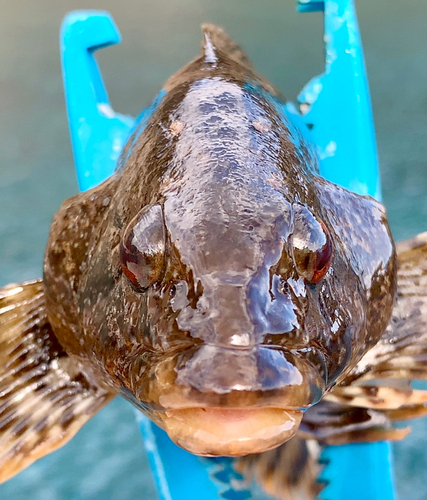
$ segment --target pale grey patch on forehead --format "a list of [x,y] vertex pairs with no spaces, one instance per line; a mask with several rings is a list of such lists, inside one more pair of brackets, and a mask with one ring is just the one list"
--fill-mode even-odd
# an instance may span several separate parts
[[188,264],[197,257],[201,259],[200,268],[210,265],[214,268],[230,264],[230,258],[226,254],[234,255],[235,261],[253,268],[268,241],[273,241],[280,234],[289,232],[291,213],[290,205],[284,193],[283,176],[276,162],[280,147],[278,134],[267,134],[273,125],[265,109],[251,93],[235,83],[217,77],[203,79],[192,86],[170,119],[172,124],[179,122],[184,124],[175,145],[174,165],[168,173],[168,179],[163,181],[162,187],[165,198],[164,209],[166,225],[184,263]]
[[166,226],[170,229],[178,227],[180,231],[191,231],[195,237],[199,227],[199,236],[203,236],[207,224],[217,227],[223,226],[223,233],[230,230],[238,230],[247,225],[247,230],[258,234],[261,239],[271,232],[271,226],[275,224],[283,225],[285,220],[290,228],[293,211],[291,204],[278,192],[269,186],[257,197],[257,193],[252,193],[248,190],[226,190],[215,198],[209,198],[206,193],[194,191],[193,199],[184,203],[191,198],[192,193],[190,189],[187,196],[169,196],[164,205]]
[[183,117],[188,116],[196,120],[199,116],[202,120],[210,115],[215,114],[226,120],[228,114],[232,115],[233,120],[237,118],[241,120],[247,127],[247,113],[245,106],[244,97],[246,93],[240,86],[234,83],[226,81],[219,77],[207,78],[196,83],[189,91],[178,108],[178,114]]
[[267,259],[269,261],[280,254],[283,245],[288,239],[292,229],[292,207],[286,200],[279,198],[279,193],[273,193],[278,197],[271,200],[271,204],[259,206],[251,206],[247,212],[243,212],[239,206],[238,198],[230,201],[229,207],[219,204],[206,204],[197,214],[194,208],[180,202],[180,200],[170,199],[165,202],[165,221],[172,241],[178,250],[183,264],[192,268],[195,277],[200,278],[207,273],[211,275],[219,272],[223,279],[225,276],[246,277],[244,281],[248,281],[249,276]]

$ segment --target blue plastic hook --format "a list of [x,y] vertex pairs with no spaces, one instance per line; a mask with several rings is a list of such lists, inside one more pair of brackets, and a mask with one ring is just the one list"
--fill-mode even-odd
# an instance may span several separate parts
[[[297,127],[308,128],[302,132],[311,137],[318,150],[321,174],[330,180],[361,194],[369,194],[380,199],[380,186],[371,108],[362,51],[354,7],[352,0],[298,1],[300,12],[325,11],[325,42],[326,56],[325,73],[311,81],[299,96],[299,109],[290,103],[284,108]],[[94,56],[94,51],[120,41],[120,35],[109,13],[94,11],[77,11],[66,16],[61,32],[61,43],[64,83],[71,135],[80,189],[86,190],[105,180],[114,170],[120,153],[135,124],[135,119],[115,113],[111,107]],[[222,499],[245,500],[251,496],[229,459],[203,459],[190,454],[174,445],[164,432],[139,413],[138,419],[159,495],[160,500],[198,499],[202,496],[206,500]],[[390,445],[385,443],[327,447],[322,456],[323,461],[328,464],[319,479],[328,484],[320,497],[325,500],[359,499],[370,500],[394,500]],[[140,116],[136,122],[138,135],[144,128],[146,121],[160,99],[156,99]]]
[[106,179],[113,173],[119,156],[134,124],[134,119],[114,112],[110,105],[107,93],[94,56],[95,50],[121,42],[121,35],[109,13],[98,11],[76,11],[67,15],[62,26],[60,37],[64,86],[73,149],[80,191],[90,189]]
[[298,97],[302,116],[307,126],[311,128],[312,136],[318,150],[321,172],[324,177],[361,195],[368,194],[380,200],[381,195],[375,136],[369,92],[362,47],[353,0],[332,0],[320,1],[300,0],[297,5],[302,12],[317,10],[324,12],[325,70],[323,74],[312,79],[304,88]]

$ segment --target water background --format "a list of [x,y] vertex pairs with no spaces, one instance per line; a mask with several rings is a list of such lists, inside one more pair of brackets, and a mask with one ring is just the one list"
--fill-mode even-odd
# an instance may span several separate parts
[[[257,69],[273,82],[288,98],[294,99],[301,87],[313,76],[323,70],[322,21],[320,14],[295,14],[293,0],[102,0],[0,0],[0,285],[39,277],[50,220],[62,201],[77,191],[63,98],[58,46],[58,34],[61,21],[66,12],[75,9],[104,9],[112,13],[123,35],[123,43],[100,52],[98,57],[114,109],[135,116],[148,104],[171,74],[198,54],[201,37],[199,26],[202,22],[214,22],[221,25],[246,49]],[[423,0],[358,0],[357,4],[372,94],[382,175],[384,199],[395,238],[399,240],[427,229],[427,3]],[[126,402],[117,399],[102,411],[65,447],[38,462],[12,480],[0,486],[0,500],[121,500],[154,499],[155,495],[132,409]],[[426,474],[427,462],[427,420],[414,423],[412,436],[395,446],[396,474],[400,500],[427,500]]]

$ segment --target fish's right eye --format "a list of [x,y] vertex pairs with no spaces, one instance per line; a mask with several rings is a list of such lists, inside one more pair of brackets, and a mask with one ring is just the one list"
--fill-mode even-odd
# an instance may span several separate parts
[[161,278],[164,269],[165,257],[165,230],[162,213],[162,209],[160,205],[151,205],[146,207],[134,217],[128,225],[123,235],[120,247],[120,259],[122,268],[124,273],[134,287],[139,291],[143,291],[156,282]]
[[331,264],[333,256],[333,250],[332,241],[328,230],[324,223],[313,215],[307,207],[296,204],[294,204],[294,227],[292,235],[293,256],[296,268],[299,275],[304,278],[306,282],[313,284],[318,283],[326,274]]

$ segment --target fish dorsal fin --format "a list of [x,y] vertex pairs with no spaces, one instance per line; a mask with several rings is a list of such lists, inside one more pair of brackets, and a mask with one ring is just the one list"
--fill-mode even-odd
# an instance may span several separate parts
[[239,45],[225,33],[223,29],[213,24],[203,24],[202,29],[204,37],[202,43],[202,53],[204,56],[206,63],[214,64],[218,62],[218,52],[225,54],[231,59],[240,64],[246,67],[252,68],[252,65],[249,59]]
[[46,315],[42,280],[18,285],[9,285],[0,289],[0,482],[5,481],[36,460],[65,444],[82,426],[92,416],[113,397],[112,393],[98,385],[85,371],[78,361],[72,359],[64,352],[52,330]]
[[189,84],[198,80],[203,80],[210,72],[210,76],[216,76],[238,82],[251,82],[265,91],[282,100],[284,100],[283,96],[264,78],[255,71],[252,64],[246,54],[236,42],[228,36],[222,28],[212,24],[202,24],[203,35],[202,46],[202,55],[198,57],[169,78],[165,83],[163,87],[164,91],[169,92],[176,89],[187,89]]
[[384,334],[378,343],[367,352],[358,364],[339,385],[332,390],[317,407],[309,410],[304,417],[302,428],[309,422],[307,435],[330,444],[339,444],[358,441],[392,440],[401,439],[409,430],[393,428],[393,422],[406,420],[427,415],[427,391],[413,389],[410,382],[417,379],[427,380],[427,232],[397,244],[398,269],[397,274],[398,290],[391,320]]

